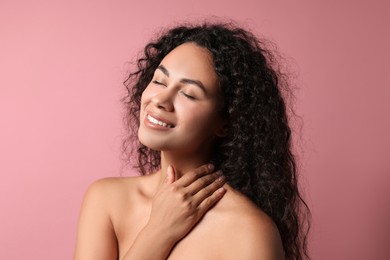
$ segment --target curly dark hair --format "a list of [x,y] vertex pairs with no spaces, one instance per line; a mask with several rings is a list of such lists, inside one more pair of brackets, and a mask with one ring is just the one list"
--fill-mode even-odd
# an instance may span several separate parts
[[265,47],[264,40],[260,40],[248,31],[229,23],[205,23],[198,25],[182,25],[163,32],[157,39],[147,44],[142,57],[138,59],[137,70],[129,75],[125,82],[127,94],[123,100],[127,111],[125,122],[131,135],[126,138],[123,144],[125,155],[137,146],[137,166],[143,176],[160,168],[160,152],[154,151],[139,143],[136,135],[139,124],[139,118],[141,95],[151,80],[155,71],[164,57],[175,48],[183,43],[190,42],[207,49],[212,55],[215,71],[219,79],[219,85],[223,98],[221,114],[228,122],[228,134],[216,143],[212,160],[215,165],[223,171],[230,185],[248,197],[262,210],[272,218],[279,230],[285,252],[286,259],[309,259],[307,251],[307,235],[309,227],[307,217],[311,214],[299,192],[297,180],[297,168],[291,145],[291,133],[286,105],[284,98],[285,81],[276,64],[275,55]]

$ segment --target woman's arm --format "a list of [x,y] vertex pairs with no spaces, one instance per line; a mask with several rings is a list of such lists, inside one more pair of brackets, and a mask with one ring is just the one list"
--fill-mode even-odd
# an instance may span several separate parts
[[89,187],[85,195],[80,214],[74,260],[86,260],[90,259],[97,260],[117,259],[118,250],[117,249],[116,237],[109,216],[107,206],[109,203],[107,194],[111,194],[109,190],[111,185],[107,185],[108,179],[104,179],[95,182]]
[[174,246],[178,241],[188,234],[201,218],[215,203],[221,199],[225,192],[223,186],[225,181],[221,173],[213,173],[213,167],[207,166],[203,166],[191,172],[186,174],[180,179],[176,181],[172,167],[168,168],[166,178],[162,186],[153,199],[152,209],[148,223],[138,235],[135,241],[122,260],[138,259],[151,260],[166,259]]
[[[225,191],[222,187],[225,182],[221,174],[215,173],[211,167],[203,166],[186,174],[179,180],[175,180],[173,169],[169,167],[165,181],[154,197],[150,216],[146,226],[140,232],[121,260],[131,259],[151,259],[155,260],[167,258],[175,244],[189,232],[198,222],[203,215],[219,200],[223,197]],[[102,179],[92,184],[87,191],[82,206],[78,228],[77,241],[74,259],[81,260],[118,259],[119,255],[117,240],[110,218],[109,209],[112,198],[113,190],[118,188],[114,185],[110,185],[110,179]]]

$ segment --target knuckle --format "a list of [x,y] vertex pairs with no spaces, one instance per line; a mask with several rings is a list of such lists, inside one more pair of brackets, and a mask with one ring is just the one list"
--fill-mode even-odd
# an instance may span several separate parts
[[179,190],[176,192],[179,199],[179,200],[183,202],[187,199],[188,195],[184,190]]
[[186,201],[184,205],[185,209],[188,211],[192,211],[193,209],[193,203],[190,201]]
[[212,205],[212,201],[213,202],[211,197],[210,197],[206,199],[205,198],[204,203],[205,207],[208,208]]
[[206,172],[210,172],[210,169],[208,165],[205,165],[201,167],[202,169],[202,171]]
[[203,176],[208,173],[209,173],[209,169],[207,165],[206,166],[202,166],[194,170],[194,172],[193,172],[196,177],[199,178]]
[[189,201],[184,201],[186,202],[181,203],[179,209],[180,207],[180,211],[187,217],[185,218],[191,218],[194,213],[195,209],[193,203]]
[[179,192],[179,188],[175,185],[171,185],[170,188],[171,192],[175,193]]
[[188,217],[189,222],[193,222],[191,223],[196,222],[197,218],[196,214],[192,214],[188,216]]
[[198,169],[196,170],[195,170],[193,174],[195,178],[200,178],[202,175],[203,173],[204,172],[199,169]]
[[193,182],[194,176],[190,174],[186,174],[188,175],[184,175],[179,181],[181,181],[185,183],[189,183]]
[[203,178],[199,180],[201,184],[202,187],[206,187],[209,183],[209,178],[205,177],[207,178]]
[[208,196],[210,196],[212,193],[212,191],[210,187],[205,187],[203,190],[204,193]]

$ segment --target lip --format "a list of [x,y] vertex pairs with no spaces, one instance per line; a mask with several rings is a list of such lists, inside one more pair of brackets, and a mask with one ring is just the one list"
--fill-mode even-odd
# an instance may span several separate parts
[[[168,130],[175,127],[175,125],[169,120],[151,111],[146,111],[146,113],[144,119],[144,124],[149,127],[158,130]],[[148,120],[148,115],[149,115],[159,121],[161,121],[172,127],[168,127],[159,125],[153,123]]]

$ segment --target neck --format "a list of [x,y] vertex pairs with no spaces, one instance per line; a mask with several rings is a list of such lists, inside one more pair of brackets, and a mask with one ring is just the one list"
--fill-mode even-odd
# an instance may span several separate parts
[[210,163],[210,153],[207,152],[188,155],[189,154],[178,154],[166,151],[161,151],[161,166],[160,175],[161,173],[160,179],[162,182],[165,178],[167,169],[169,165],[172,166],[175,172],[175,178],[176,180],[180,178],[187,173],[205,164]]

